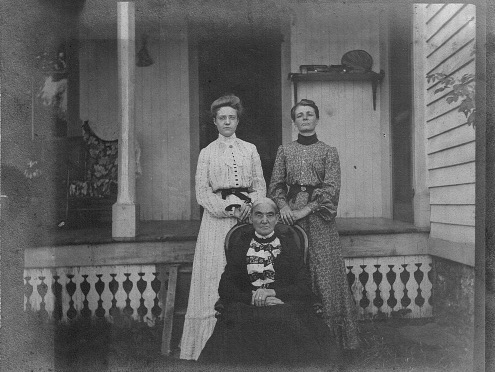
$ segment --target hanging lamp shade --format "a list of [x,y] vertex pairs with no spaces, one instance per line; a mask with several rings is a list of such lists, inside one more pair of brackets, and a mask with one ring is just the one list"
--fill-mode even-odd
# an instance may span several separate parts
[[140,49],[137,54],[137,58],[136,65],[139,67],[147,67],[153,64],[154,63],[147,49],[147,38],[143,35],[142,41],[142,45]]

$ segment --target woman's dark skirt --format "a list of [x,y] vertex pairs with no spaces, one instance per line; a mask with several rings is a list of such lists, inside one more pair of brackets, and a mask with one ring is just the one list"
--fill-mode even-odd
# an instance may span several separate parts
[[316,316],[308,306],[297,303],[260,307],[234,302],[228,304],[216,325],[212,335],[206,344],[198,360],[202,362],[216,362],[233,364],[244,363],[286,363],[313,362],[338,365],[341,361],[341,352],[324,321]]

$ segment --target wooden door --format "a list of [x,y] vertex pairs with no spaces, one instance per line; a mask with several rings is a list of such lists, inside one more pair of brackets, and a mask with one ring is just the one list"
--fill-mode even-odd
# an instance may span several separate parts
[[265,37],[251,37],[245,33],[236,35],[216,33],[210,30],[209,36],[201,38],[198,43],[199,99],[200,137],[200,148],[204,148],[218,137],[218,133],[209,112],[211,104],[214,100],[227,93],[233,93],[241,99],[244,107],[244,113],[240,120],[236,135],[240,138],[256,145],[261,158],[265,179],[269,183],[278,147],[282,142],[281,123],[281,98],[280,41],[271,32]]

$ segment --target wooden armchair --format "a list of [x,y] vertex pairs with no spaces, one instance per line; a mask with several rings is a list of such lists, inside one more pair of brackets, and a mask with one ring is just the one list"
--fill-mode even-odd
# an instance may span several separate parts
[[[289,234],[298,248],[304,251],[304,260],[305,264],[308,264],[308,238],[306,233],[303,228],[298,225],[291,226],[279,223],[275,227],[275,232]],[[253,229],[251,224],[241,223],[243,224],[238,224],[231,228],[227,234],[224,243],[224,248],[226,252],[231,248],[231,242],[235,240],[240,235]],[[222,318],[222,314],[225,308],[225,302],[220,299],[215,304],[215,310],[216,312],[215,317],[220,320]],[[322,316],[322,305],[315,294],[312,301],[314,311],[317,316]]]

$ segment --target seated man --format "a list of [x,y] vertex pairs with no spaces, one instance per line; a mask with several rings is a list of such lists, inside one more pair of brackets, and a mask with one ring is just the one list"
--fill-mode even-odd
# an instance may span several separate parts
[[257,363],[306,361],[311,360],[340,361],[340,352],[323,320],[315,316],[311,304],[312,297],[309,273],[304,262],[303,252],[288,238],[289,234],[275,233],[274,229],[278,219],[278,208],[271,199],[263,198],[254,204],[251,211],[253,229],[236,237],[231,243],[227,253],[227,263],[219,285],[219,295],[225,305],[222,317],[217,323],[213,333],[199,357],[199,361],[220,362],[253,362]]

